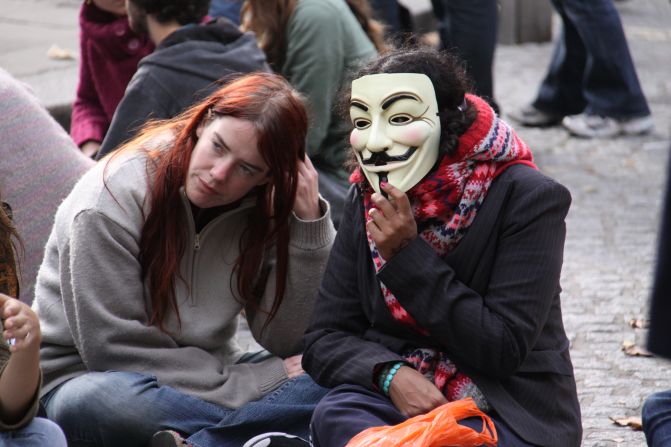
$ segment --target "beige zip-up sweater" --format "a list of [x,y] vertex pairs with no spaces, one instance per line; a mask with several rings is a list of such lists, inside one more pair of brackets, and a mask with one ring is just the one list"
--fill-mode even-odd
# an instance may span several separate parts
[[[282,306],[268,327],[261,331],[266,315],[248,309],[250,328],[257,341],[276,356],[257,364],[235,364],[243,353],[236,341],[237,318],[242,308],[231,289],[232,270],[239,251],[239,239],[254,201],[246,200],[236,209],[224,213],[209,223],[197,235],[186,196],[173,205],[183,207],[188,216],[188,244],[181,263],[181,274],[185,281],[176,280],[176,293],[181,319],[181,328],[172,313],[166,322],[167,334],[148,324],[151,303],[142,278],[138,259],[141,230],[147,210],[143,209],[147,186],[146,156],[142,153],[118,156],[105,171],[105,162],[100,163],[84,176],[59,208],[38,276],[34,306],[42,325],[41,359],[44,376],[43,395],[65,381],[91,371],[121,370],[155,375],[161,383],[201,399],[230,408],[237,408],[268,393],[286,381],[287,375],[281,359],[302,351],[302,336],[310,316],[335,233],[326,202],[321,203],[325,215],[317,221],[308,222],[292,217],[288,285]],[[266,278],[261,307],[268,310],[274,297],[274,256],[268,252],[262,277]]]

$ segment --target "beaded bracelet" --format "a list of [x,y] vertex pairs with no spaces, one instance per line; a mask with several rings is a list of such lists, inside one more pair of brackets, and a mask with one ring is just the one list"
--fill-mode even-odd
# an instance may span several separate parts
[[398,371],[404,364],[403,362],[398,362],[392,366],[387,374],[383,383],[382,392],[387,396],[389,396],[389,389],[392,381],[395,375]]

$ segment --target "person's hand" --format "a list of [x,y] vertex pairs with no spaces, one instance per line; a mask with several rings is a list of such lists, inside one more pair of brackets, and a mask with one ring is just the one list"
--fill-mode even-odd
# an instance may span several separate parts
[[302,360],[302,353],[301,355],[297,355],[290,357],[283,360],[285,370],[287,371],[288,378],[291,379],[300,375],[304,373],[304,371],[301,364]]
[[389,390],[389,396],[396,408],[405,416],[410,417],[426,413],[447,402],[446,399],[437,387],[416,370],[407,366],[402,366],[393,377]]
[[15,352],[30,348],[39,348],[41,340],[41,334],[39,321],[36,315],[28,305],[16,299],[0,293],[0,318],[2,319],[4,330],[2,335],[5,341],[13,340],[13,344],[10,345],[10,351]]
[[389,195],[389,200],[379,193],[373,193],[371,198],[375,206],[368,213],[369,217],[366,226],[381,256],[387,261],[417,237],[417,227],[407,195],[400,190],[388,183],[381,183],[381,189]]
[[83,154],[90,158],[93,158],[98,152],[101,146],[101,143],[97,141],[91,140],[86,141],[81,147],[81,150]]
[[299,161],[298,168],[298,181],[296,197],[294,205],[294,212],[299,219],[308,221],[313,220],[318,220],[321,216],[321,212],[319,204],[318,174],[307,154],[304,161]]

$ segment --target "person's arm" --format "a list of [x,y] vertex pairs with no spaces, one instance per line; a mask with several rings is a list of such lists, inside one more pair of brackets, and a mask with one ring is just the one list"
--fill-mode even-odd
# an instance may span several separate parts
[[317,155],[331,124],[331,115],[336,92],[340,85],[344,69],[342,62],[345,57],[343,43],[344,39],[340,38],[343,32],[338,21],[333,18],[334,11],[324,5],[310,3],[303,5],[299,5],[289,24],[287,43],[286,58],[282,68],[282,73],[296,89],[306,96],[310,112],[311,124],[308,136],[308,153],[313,157]]
[[37,411],[38,403],[38,394],[41,378],[39,363],[39,351],[41,336],[39,321],[37,317],[27,304],[0,293],[0,315],[3,329],[1,344],[12,341],[9,350],[4,346],[0,347],[5,352],[0,352],[0,365],[4,363],[4,369],[0,368],[0,425],[9,428],[17,428],[28,423],[34,416]]
[[[72,108],[70,134],[76,145],[80,147],[87,143],[95,142],[99,144],[103,139],[109,123],[108,119],[99,100],[98,94],[90,72],[88,45],[88,38],[85,33],[80,32],[80,56],[79,79],[75,100]],[[87,154],[88,157],[93,154]]]
[[[363,218],[361,211],[361,204],[355,187],[351,187],[347,198],[343,216],[326,268],[310,324],[304,337],[305,347],[303,358],[303,367],[317,382],[326,387],[333,387],[344,383],[356,384],[375,390],[374,373],[378,364],[403,360],[400,355],[393,352],[383,345],[363,338],[365,332],[373,327],[373,323],[367,318],[362,307],[362,301],[373,299],[369,296],[361,296],[360,282],[366,280],[358,277],[362,263],[371,263],[367,253],[359,249],[360,239],[366,237],[363,228],[363,223],[357,221]],[[374,294],[373,284],[368,292]]]
[[144,124],[150,119],[157,119],[170,118],[165,111],[165,103],[172,99],[172,94],[164,90],[159,82],[145,69],[141,67],[133,77],[129,83],[125,93],[114,114],[109,128],[96,157],[98,160],[117,149],[122,144],[131,139]]
[[[318,186],[318,174],[307,156],[305,161],[299,164],[299,178],[294,209],[290,224],[289,263],[286,288],[281,306],[272,321],[263,329],[268,314],[249,308],[246,313],[248,317],[251,331],[258,342],[272,353],[283,358],[301,353],[303,349],[302,338],[311,316],[318,289],[335,235],[328,203],[319,197]],[[269,254],[267,258],[264,294],[260,303],[260,309],[270,310],[275,297],[275,273],[274,254]]]
[[570,195],[567,189],[552,180],[545,179],[531,187],[526,184],[515,189],[502,216],[503,228],[498,240],[491,277],[486,294],[481,295],[457,279],[454,271],[422,238],[416,238],[387,261],[378,276],[421,327],[429,331],[431,337],[444,347],[452,359],[486,374],[501,377],[512,375],[529,354],[545,324],[559,287],[565,235],[565,219],[570,203]]
[[[75,345],[87,369],[91,371],[124,370],[155,375],[161,384],[168,385],[188,394],[232,409],[260,397],[283,383],[288,378],[280,358],[274,358],[255,364],[225,365],[205,350],[192,346],[180,346],[170,335],[149,324],[139,261],[139,236],[137,229],[132,230],[98,211],[88,210],[78,213],[69,229],[69,245],[61,248],[61,288],[64,294],[63,305]],[[140,221],[139,212],[127,218]]]

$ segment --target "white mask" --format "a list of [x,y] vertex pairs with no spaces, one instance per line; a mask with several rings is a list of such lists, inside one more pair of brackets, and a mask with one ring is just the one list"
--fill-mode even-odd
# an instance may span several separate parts
[[375,191],[380,192],[380,182],[385,181],[405,192],[418,183],[431,169],[438,159],[440,135],[441,131],[436,95],[432,82],[426,75],[415,73],[367,75],[353,81],[350,104],[350,116],[354,129],[350,135],[350,142],[354,150],[362,171]]

